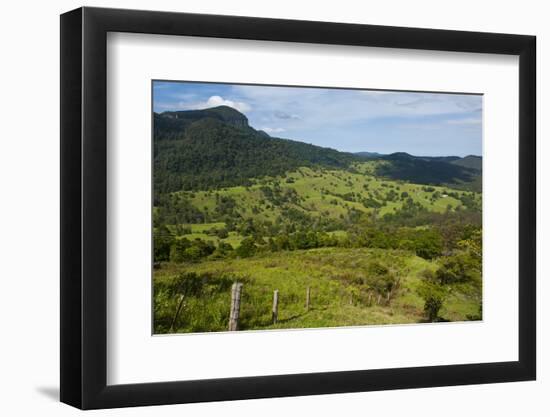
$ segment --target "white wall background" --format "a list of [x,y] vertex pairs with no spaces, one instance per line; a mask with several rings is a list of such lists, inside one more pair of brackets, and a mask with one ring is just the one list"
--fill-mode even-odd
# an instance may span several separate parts
[[[33,1],[7,3],[3,5],[0,27],[1,57],[0,119],[1,123],[0,182],[3,199],[0,208],[0,251],[2,255],[0,271],[0,414],[9,416],[37,414],[63,416],[76,415],[78,411],[58,402],[59,274],[59,14],[82,5],[79,1],[61,0],[54,3]],[[115,2],[89,0],[85,5],[317,20],[530,34],[538,36],[539,238],[538,332],[539,364],[537,382],[351,394],[113,410],[94,412],[94,415],[163,416],[186,414],[196,416],[271,416],[309,414],[331,416],[343,413],[382,416],[404,415],[411,416],[517,415],[546,416],[550,411],[547,394],[550,390],[550,363],[548,359],[550,340],[550,304],[543,303],[550,295],[550,266],[544,257],[550,249],[550,223],[541,213],[550,209],[550,193],[542,188],[550,179],[550,168],[541,164],[550,157],[550,149],[543,139],[549,128],[542,116],[550,95],[550,83],[544,78],[549,72],[550,34],[544,2],[533,0],[513,1],[472,1],[448,2],[427,0],[382,2],[355,2],[351,0],[298,2],[294,0],[263,2],[251,0],[203,0],[199,2],[127,0]]]

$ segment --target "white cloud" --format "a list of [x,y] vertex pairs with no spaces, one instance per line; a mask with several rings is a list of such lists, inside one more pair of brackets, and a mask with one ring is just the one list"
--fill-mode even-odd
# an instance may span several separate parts
[[357,90],[260,86],[233,86],[233,92],[247,101],[254,109],[249,116],[252,124],[284,127],[287,131],[305,129],[310,131],[341,126],[347,126],[351,123],[363,123],[370,120],[389,117],[408,118],[449,115],[463,115],[463,117],[474,117],[472,113],[481,107],[481,96],[438,93],[419,93],[383,90]]
[[243,113],[251,110],[252,108],[250,105],[244,102],[225,99],[218,95],[213,95],[205,101],[190,102],[186,101],[180,101],[175,103],[163,102],[157,102],[156,107],[160,109],[181,110],[196,110],[210,108],[224,105],[235,109]]
[[204,108],[214,107],[223,105],[231,107],[241,112],[251,111],[251,107],[246,103],[242,102],[229,100],[225,99],[220,96],[214,95],[209,98],[204,105]]

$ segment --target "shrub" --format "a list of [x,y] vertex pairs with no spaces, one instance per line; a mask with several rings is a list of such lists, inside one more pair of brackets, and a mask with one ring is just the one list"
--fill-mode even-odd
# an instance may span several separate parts
[[242,258],[245,258],[253,256],[256,252],[257,248],[254,242],[253,238],[248,237],[243,240],[239,246],[235,251],[238,256]]
[[223,239],[227,238],[229,234],[227,228],[223,228],[221,229],[216,229],[215,232],[216,236],[221,239]]
[[154,248],[154,262],[169,261],[170,255],[171,247],[175,240],[174,236],[166,226],[162,225],[154,232],[153,242]]
[[370,263],[367,268],[367,276],[364,280],[367,285],[378,293],[384,296],[396,289],[398,284],[398,279],[390,272],[388,268],[376,261]]
[[191,262],[195,262],[213,253],[215,249],[213,243],[204,241],[200,239],[196,239],[193,241],[184,238],[182,239],[175,240],[170,250],[170,260],[173,262],[182,262],[186,261]]
[[433,230],[427,230],[423,231],[417,231],[415,234],[414,244],[416,255],[425,259],[432,259],[436,257],[441,255],[443,250],[443,243],[440,235],[437,231]]
[[481,280],[481,276],[477,260],[465,253],[459,254],[445,258],[441,267],[437,270],[436,275],[437,281],[441,284],[452,284],[470,282],[476,283]]
[[438,321],[439,317],[438,316],[439,312],[443,305],[448,293],[447,289],[443,286],[426,281],[423,281],[417,291],[419,295],[424,301],[424,311],[427,317],[428,321],[433,322]]

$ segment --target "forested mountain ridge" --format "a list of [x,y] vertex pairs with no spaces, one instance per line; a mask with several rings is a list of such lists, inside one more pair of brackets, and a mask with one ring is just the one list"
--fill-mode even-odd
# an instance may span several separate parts
[[[414,183],[425,184],[453,184],[462,188],[471,189],[475,191],[480,191],[481,182],[479,179],[481,173],[479,169],[474,168],[475,164],[470,161],[456,157],[416,157],[403,152],[398,152],[377,159],[392,162],[389,164],[379,164],[375,170],[375,175],[397,180],[406,180]],[[471,157],[476,158],[482,159],[479,157]]]
[[405,158],[422,159],[420,160],[430,161],[445,162],[466,167],[475,169],[481,171],[482,157],[475,155],[468,155],[464,157],[454,156],[416,156],[403,152],[398,152],[390,154],[383,154],[376,152],[363,151],[361,152],[356,152],[353,154],[363,157],[374,159],[383,159],[400,157]]
[[373,160],[373,173],[377,176],[431,185],[457,184],[463,188],[478,189],[480,171],[475,168],[475,161],[469,159],[478,157],[416,157],[403,152],[387,155],[365,152],[354,154],[292,140],[271,137],[266,132],[252,128],[245,115],[226,105],[202,110],[173,111],[154,114],[154,179],[155,199],[161,194],[183,190],[201,190],[250,184],[253,178],[282,175],[301,167],[316,166],[333,169],[351,169],[354,164]]
[[162,193],[187,189],[191,190],[240,185],[246,185],[251,178],[280,175],[303,166],[316,165],[333,168],[345,168],[359,157],[346,153],[301,142],[271,137],[262,131],[258,131],[249,126],[246,117],[230,107],[222,106],[211,109],[154,114],[154,125],[155,190]]
[[232,108],[227,106],[220,106],[212,108],[201,110],[171,111],[160,113],[154,113],[154,132],[155,138],[162,140],[174,140],[181,139],[185,134],[186,129],[194,122],[207,118],[214,119],[235,127],[243,129],[251,129],[248,123],[248,119],[243,114]]
[[482,171],[482,157],[473,155],[469,155],[465,157],[451,162],[453,163],[453,164],[477,170],[480,172]]

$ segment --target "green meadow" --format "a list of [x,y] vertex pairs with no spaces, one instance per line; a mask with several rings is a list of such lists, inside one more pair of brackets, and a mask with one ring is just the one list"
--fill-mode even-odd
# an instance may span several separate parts
[[[166,226],[175,241],[209,242],[213,252],[203,257],[162,262],[154,272],[155,292],[155,328],[157,333],[227,331],[231,298],[231,285],[236,282],[243,283],[239,330],[246,330],[416,323],[431,321],[427,315],[422,290],[427,275],[434,274],[444,266],[443,258],[435,256],[429,260],[417,255],[414,249],[405,244],[384,248],[359,246],[349,239],[357,232],[377,223],[391,222],[392,215],[402,212],[404,203],[411,205],[425,214],[438,213],[443,219],[465,210],[464,201],[477,207],[481,205],[480,193],[378,178],[365,171],[349,172],[304,167],[280,177],[258,179],[248,186],[239,186],[207,191],[179,192],[174,194],[205,214],[204,223],[171,224]],[[327,246],[308,249],[269,250],[268,240],[285,232],[278,230],[272,236],[262,228],[254,242],[254,253],[237,254],[240,244],[251,235],[238,227],[228,230],[228,223],[237,223],[233,219],[253,219],[252,224],[284,224],[285,214],[290,209],[314,218],[322,217],[335,223],[323,234],[333,241]],[[468,283],[447,285],[441,306],[436,321],[466,321],[480,318],[481,282],[475,280]],[[190,290],[176,315],[185,280],[199,281],[198,289]],[[228,222],[220,221],[220,201],[232,201]],[[278,319],[274,324],[272,317],[272,300],[275,289],[279,292]],[[357,212],[360,218],[367,218],[369,226],[349,222],[350,211]],[[431,229],[430,224],[406,226],[414,234]],[[290,199],[278,200],[265,189],[279,190],[278,196],[291,195]],[[306,309],[306,291],[310,288],[310,305]],[[217,248],[228,245],[223,255]]]
[[[169,330],[179,301],[168,290],[177,282],[178,276],[196,274],[207,282],[210,277],[226,277],[231,281],[243,282],[240,330],[331,327],[363,325],[396,324],[425,322],[424,301],[417,293],[423,279],[422,274],[425,270],[435,271],[439,265],[437,261],[427,261],[410,252],[397,250],[322,248],[310,250],[259,255],[252,258],[208,261],[190,265],[170,264],[155,275],[157,285],[155,309],[157,330],[162,333]],[[219,291],[211,288],[190,297],[178,318],[174,330],[182,332],[226,331],[230,301],[229,285],[218,285]],[[479,300],[475,296],[476,288],[461,288],[450,292],[445,306],[440,313],[440,321],[469,321],[478,314]],[[380,295],[373,287],[373,278],[377,267],[387,268],[399,284],[394,293],[388,298],[387,294]],[[279,291],[279,315],[277,323],[272,322],[272,298],[274,289]],[[306,309],[306,290],[310,287],[310,306]]]
[[[443,212],[449,207],[453,209],[461,205],[460,197],[471,196],[480,204],[482,194],[437,186],[428,186],[384,179],[368,174],[370,163],[356,164],[357,172],[334,170],[316,169],[304,167],[283,177],[256,179],[251,186],[240,186],[208,191],[188,192],[180,192],[196,207],[208,213],[214,213],[216,208],[216,195],[234,199],[242,216],[251,216],[264,220],[275,220],[288,205],[283,207],[273,204],[261,189],[266,187],[283,190],[283,194],[294,191],[299,198],[290,202],[290,207],[305,212],[317,212],[327,216],[336,218],[346,215],[351,208],[364,212],[371,212],[375,210],[381,215],[393,212],[400,208],[404,200],[410,197],[415,202],[432,211]],[[199,231],[206,230],[209,226],[201,228],[198,224],[194,230]],[[365,197],[371,200],[363,203]]]

